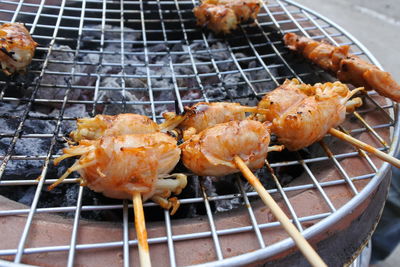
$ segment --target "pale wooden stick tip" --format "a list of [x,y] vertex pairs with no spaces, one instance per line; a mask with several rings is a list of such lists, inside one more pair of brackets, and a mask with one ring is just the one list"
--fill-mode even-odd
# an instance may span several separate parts
[[135,227],[137,235],[138,243],[139,258],[141,267],[151,267],[151,263],[147,238],[147,231],[145,225],[145,221],[143,209],[141,193],[139,192],[134,192],[132,197],[133,201],[134,214],[135,218]]
[[333,128],[330,128],[328,132],[332,135],[353,145],[361,149],[374,155],[384,161],[385,161],[398,168],[400,168],[400,160],[377,149],[353,137]]
[[267,207],[269,207],[272,213],[278,220],[287,233],[290,235],[300,250],[312,266],[327,266],[321,258],[317,253],[311,246],[304,237],[291,222],[286,215],[275,201],[262,185],[258,179],[251,171],[239,156],[236,155],[234,158],[234,162],[243,174],[243,175],[255,189]]

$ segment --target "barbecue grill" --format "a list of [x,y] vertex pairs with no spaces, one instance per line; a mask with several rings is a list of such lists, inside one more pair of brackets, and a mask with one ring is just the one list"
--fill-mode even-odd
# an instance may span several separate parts
[[[53,192],[48,192],[46,186],[54,182],[68,166],[68,162],[55,169],[52,162],[64,146],[63,139],[74,127],[74,120],[79,117],[130,112],[144,114],[161,123],[164,111],[182,112],[184,106],[203,101],[232,101],[255,105],[261,96],[287,79],[294,78],[310,83],[335,80],[331,76],[285,48],[281,39],[283,33],[294,32],[319,40],[326,40],[336,45],[349,44],[355,54],[379,66],[378,62],[366,48],[342,28],[318,14],[294,2],[270,0],[264,3],[256,21],[243,24],[230,36],[218,36],[197,27],[191,10],[199,3],[195,0],[117,1],[108,0],[40,1],[21,1],[0,1],[0,22],[23,22],[39,45],[34,59],[26,73],[11,77],[1,76],[0,87],[0,155],[2,162],[0,166],[0,258],[18,263],[52,266],[138,265],[137,244],[129,201],[110,200],[77,185],[78,178],[68,178]],[[269,166],[256,173],[297,227],[329,265],[341,265],[352,262],[366,244],[380,217],[390,180],[390,166],[328,135],[324,140],[302,151],[268,156]],[[181,208],[174,217],[151,202],[144,203],[152,260],[155,266],[176,266],[201,264],[205,266],[270,265],[306,264],[305,260],[269,211],[238,174],[216,181],[211,177],[198,177],[190,175],[188,188],[181,194]],[[363,95],[364,106],[349,116],[340,129],[390,154],[396,154],[398,144],[397,105],[373,92]]]

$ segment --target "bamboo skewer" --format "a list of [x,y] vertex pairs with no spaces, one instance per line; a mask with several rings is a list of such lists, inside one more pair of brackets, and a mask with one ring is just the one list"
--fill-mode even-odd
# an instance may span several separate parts
[[381,151],[353,137],[333,128],[330,128],[328,132],[332,135],[349,143],[363,150],[375,155],[376,156],[382,160],[385,161],[398,168],[400,168],[400,160]]
[[135,192],[133,195],[133,204],[135,220],[135,226],[138,242],[138,246],[140,265],[142,267],[151,267],[151,263],[148,244],[147,239],[147,233],[145,223],[142,200],[140,192]]
[[300,250],[312,266],[327,266],[321,258],[297,229],[290,221],[286,215],[271,196],[262,185],[258,179],[251,171],[239,156],[234,156],[234,162],[240,170],[244,176],[257,192],[265,204],[270,208],[272,213],[278,220],[286,231],[292,238]]

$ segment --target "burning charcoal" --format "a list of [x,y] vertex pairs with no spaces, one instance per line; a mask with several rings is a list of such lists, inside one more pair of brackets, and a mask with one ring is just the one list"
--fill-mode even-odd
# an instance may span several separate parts
[[[37,178],[42,171],[44,160],[32,159],[27,158],[23,160],[10,160],[7,165],[3,178],[22,179]],[[27,155],[32,157],[45,156],[49,153],[51,138],[32,138],[24,137],[17,140],[12,155]],[[45,117],[48,115],[38,112],[29,112],[30,117],[25,120],[23,128],[23,134],[53,134],[56,126],[56,121],[50,120],[41,120],[40,117]],[[6,103],[0,103],[0,114],[5,115],[6,113],[10,116],[19,116],[22,112],[24,106],[18,106]],[[9,133],[12,137],[19,123],[19,119],[12,119],[0,118],[0,123],[3,128],[3,132]],[[66,108],[64,112],[66,116],[81,116],[87,113],[83,112],[84,105],[76,105]],[[0,140],[0,154],[5,156],[12,138],[4,138]],[[68,133],[76,127],[74,121],[69,121],[62,125],[60,133]],[[50,163],[48,171],[49,175],[57,175],[57,169]],[[57,142],[54,151],[58,151],[65,146],[61,143]],[[53,111],[54,116],[58,115],[59,111]]]
[[[257,92],[263,92],[270,91],[276,88],[276,84],[272,81],[268,81],[257,83],[255,83],[254,86],[256,88]],[[255,71],[249,72],[250,79],[252,80],[256,80],[271,79],[270,75],[268,74],[266,70],[263,70],[259,71]],[[262,66],[259,64],[255,61],[251,61],[249,64],[249,68],[254,68]],[[271,72],[272,76],[276,77],[278,76],[277,69],[275,68],[270,68],[269,71]]]
[[[43,161],[39,160],[10,160],[4,173],[2,178],[6,179],[11,177],[17,179],[24,179],[28,177],[38,177],[41,171]],[[15,145],[13,155],[20,155],[40,156],[47,155],[50,143],[50,139],[44,138],[20,138]],[[24,134],[35,133],[48,133],[53,131],[55,123],[51,121],[39,120],[26,120],[24,124]],[[10,116],[20,116],[25,107],[7,103],[0,103],[0,114],[7,114]],[[4,118],[0,118],[0,123],[2,126],[3,132],[8,133],[13,136],[19,123],[19,119],[12,118],[8,119]],[[0,141],[0,155],[6,155],[9,146],[11,142],[11,138],[2,138]],[[44,114],[34,112],[30,112],[30,116],[44,116]]]
[[[241,192],[236,182],[236,175],[228,175],[220,177],[215,177],[209,176],[203,177],[202,183],[206,190],[208,196],[214,196],[230,194],[237,194]],[[215,210],[219,212],[229,211],[242,205],[242,199],[238,198],[233,198],[231,199],[214,200],[210,203]]]
[[[86,109],[85,105],[81,105],[77,104],[79,105],[72,105],[68,107],[65,108],[63,116],[66,117],[71,117],[75,118],[88,117],[89,115],[86,111]],[[68,136],[70,132],[76,129],[76,121],[74,120],[64,120],[61,124],[61,128],[59,132],[61,134],[65,136]],[[59,115],[59,110],[55,109],[50,115],[57,116]]]
[[22,197],[17,201],[28,206],[30,206],[33,200],[34,196],[36,190],[34,186],[31,186],[26,189],[28,190],[23,190],[26,192],[20,195],[22,195]]
[[[84,31],[83,42],[86,46],[84,48],[92,49],[95,48],[97,49],[100,45],[100,42],[93,42],[93,40],[100,40],[102,31],[102,25],[97,24],[95,25],[88,25],[85,27],[91,30]],[[109,47],[118,48],[118,51],[121,47],[120,41],[121,39],[121,27],[114,26],[106,24],[104,27],[104,34],[105,46]],[[124,42],[132,42],[138,40],[141,36],[140,32],[133,32],[131,28],[124,27]],[[110,40],[115,42],[109,42]]]
[[[68,64],[64,62],[72,62],[74,58],[74,54],[69,46],[63,45],[59,46],[54,44],[53,50],[49,57],[49,62],[46,70],[53,72],[58,72],[62,75],[50,74],[44,74],[42,79],[40,82],[41,85],[49,85],[45,87],[40,87],[37,93],[36,98],[48,99],[53,100],[60,100],[64,99],[66,92],[66,87],[60,88],[54,86],[60,84],[60,80],[69,78],[62,73],[71,73],[74,64]],[[74,100],[78,99],[81,93],[79,89],[72,89],[69,94],[69,100]],[[81,72],[79,66],[75,66],[75,73]],[[60,104],[50,103],[48,105],[55,106],[60,106]],[[29,97],[31,93],[29,89],[26,93]],[[68,86],[67,81],[63,85]],[[51,62],[53,61],[60,61],[58,62]],[[79,80],[78,82],[73,82],[79,84]]]
[[[88,63],[91,63],[88,65],[82,65],[81,68],[81,72],[89,75],[80,77],[79,81],[79,85],[92,86],[94,86],[97,79],[96,75],[90,75],[96,73],[98,68],[99,68],[100,59],[100,55],[99,54],[89,53],[84,53],[83,55],[79,54],[80,61]],[[113,68],[109,66],[101,66],[101,71],[106,73],[114,71],[113,70]]]
[[[122,101],[124,98],[122,89],[120,87],[120,83],[117,83],[116,79],[112,78],[107,78],[102,81],[102,86],[107,87],[116,88],[112,90],[104,90],[99,93],[98,101],[109,101],[111,104],[106,104],[102,113],[110,115],[115,115],[121,113],[132,113],[143,114],[150,113],[145,111],[143,105],[136,105],[128,104],[124,105],[120,103],[113,104],[111,103],[114,101]],[[140,100],[136,96],[129,91],[125,91],[125,101],[134,101],[138,102]]]

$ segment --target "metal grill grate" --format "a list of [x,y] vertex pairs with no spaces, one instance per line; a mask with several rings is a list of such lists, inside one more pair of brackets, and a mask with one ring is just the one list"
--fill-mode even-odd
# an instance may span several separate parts
[[[354,53],[379,65],[377,61],[360,43],[338,26],[315,13],[291,1],[270,1],[264,4],[256,22],[242,25],[234,35],[216,37],[197,27],[191,10],[198,1],[110,1],[79,0],[58,2],[53,0],[21,1],[0,1],[0,22],[24,22],[39,45],[35,58],[28,72],[15,78],[2,77],[0,84],[0,103],[20,107],[19,113],[12,114],[3,108],[0,119],[13,123],[6,132],[2,127],[0,134],[4,153],[0,154],[0,187],[12,191],[19,186],[36,185],[29,207],[0,209],[0,219],[23,214],[23,229],[19,229],[17,239],[1,246],[0,255],[19,264],[29,254],[44,256],[67,251],[66,266],[73,266],[77,256],[110,249],[120,250],[124,267],[137,262],[136,254],[131,254],[137,243],[128,213],[131,206],[128,201],[107,205],[85,205],[82,200],[85,192],[81,186],[74,196],[77,205],[65,206],[38,207],[39,200],[46,191],[45,185],[53,183],[57,177],[51,172],[52,160],[59,152],[59,140],[65,133],[66,127],[78,117],[93,116],[100,112],[112,113],[125,112],[142,113],[160,121],[162,112],[168,110],[183,111],[183,106],[202,101],[237,101],[253,104],[258,97],[280,84],[286,79],[295,77],[309,83],[331,80],[330,76],[286,50],[281,41],[281,33],[296,32],[318,40],[325,39],[336,45],[349,44]],[[281,200],[296,225],[306,237],[311,237],[339,220],[353,206],[365,199],[380,182],[388,166],[344,145],[337,149],[328,138],[316,145],[325,152],[308,157],[297,153],[295,160],[270,161],[270,168],[300,167],[309,179],[287,185],[280,183],[281,177],[271,175],[276,187],[268,191]],[[247,192],[241,180],[236,178],[240,193],[214,196],[200,182],[198,188],[200,195],[181,199],[181,204],[203,203],[208,227],[189,232],[178,231],[183,219],[172,219],[167,211],[163,211],[162,234],[153,236],[150,223],[149,240],[150,247],[162,246],[171,266],[198,263],[193,259],[183,260],[178,251],[180,242],[191,240],[211,240],[213,245],[208,252],[207,261],[231,266],[269,257],[294,245],[290,239],[268,239],[268,230],[281,228],[274,220],[266,221],[258,216],[256,192]],[[370,143],[393,153],[397,146],[398,129],[395,125],[395,106],[370,92],[365,98],[366,107],[350,116],[345,125],[352,135],[368,135]],[[121,235],[108,241],[87,241],[80,232],[82,226],[81,212],[122,209],[123,218]],[[52,243],[35,243],[36,223],[44,214],[73,213],[70,240],[54,239]],[[248,225],[221,226],[218,220],[223,214],[212,212],[213,201],[240,199],[246,207]],[[225,238],[240,233],[252,235],[258,241],[247,252],[234,258],[228,253]],[[293,194],[313,189],[322,201],[325,208],[318,213],[300,211]],[[41,166],[40,180],[26,177],[9,177],[6,172],[19,162],[35,162]],[[337,173],[334,179],[322,181],[314,165],[328,162]],[[27,148],[24,155],[18,151],[26,138],[45,145],[44,154],[35,154]],[[353,197],[340,202],[332,196],[330,188],[344,185]],[[52,125],[51,132],[28,131],[30,121],[43,121]],[[355,175],[345,161],[355,158],[363,162],[366,167]],[[80,114],[69,115],[70,105],[81,105]],[[391,148],[385,144],[389,130],[392,134]],[[63,181],[73,186],[78,181],[75,177]],[[157,205],[149,202],[144,205],[146,210]],[[371,114],[381,119],[373,121],[367,118]],[[164,61],[154,61],[162,56]],[[185,58],[177,63],[176,58]]]

